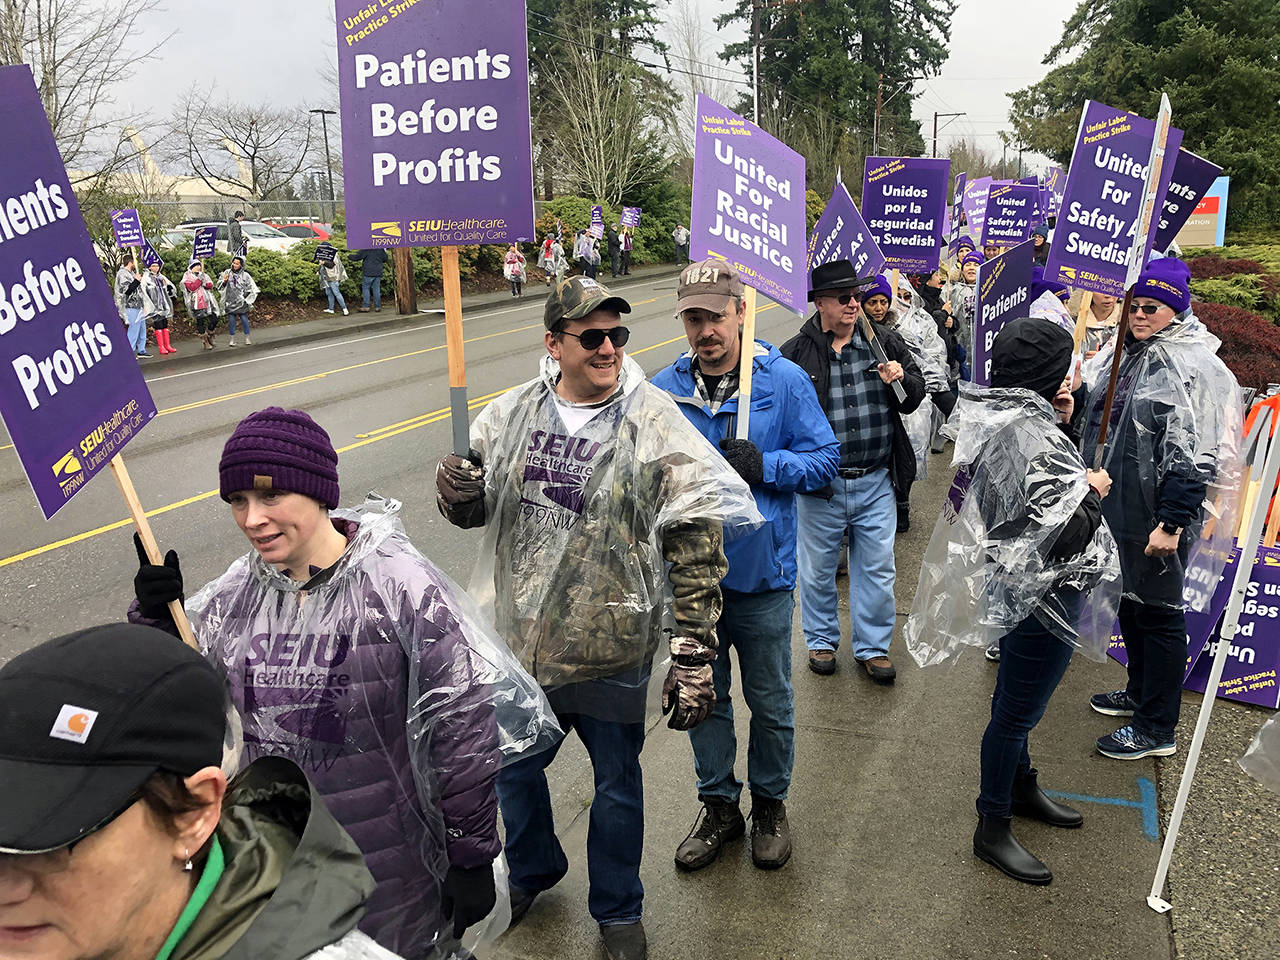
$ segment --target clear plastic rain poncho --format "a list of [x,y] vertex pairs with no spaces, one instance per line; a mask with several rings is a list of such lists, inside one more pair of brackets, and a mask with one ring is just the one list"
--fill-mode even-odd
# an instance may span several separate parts
[[719,581],[725,570],[721,544],[764,523],[747,485],[681,413],[669,395],[649,384],[637,362],[624,356],[620,389],[576,432],[566,427],[554,389],[560,373],[557,362],[544,356],[541,376],[493,400],[472,425],[471,443],[483,458],[486,481],[486,526],[470,589],[526,668],[545,687],[555,708],[628,723],[645,719],[648,679],[669,654],[663,627],[715,646],[714,626],[720,612]]
[[410,544],[398,517],[399,503],[372,496],[359,508],[329,514],[350,542],[328,579],[306,590],[251,551],[185,603],[201,648],[227,675],[231,699],[242,721],[245,765],[261,755],[287,756],[303,769],[363,852],[378,884],[360,927],[386,947],[406,956],[451,955],[452,920],[441,915],[440,886],[451,864],[471,867],[493,860],[501,898],[489,923],[470,927],[468,943],[496,937],[504,929],[505,869],[499,851],[493,782],[502,764],[554,744],[561,735],[544,694],[482,620],[471,599]]
[[[1105,523],[1098,527],[1089,546],[1074,558],[1049,559],[1055,542],[1089,491],[1085,465],[1069,437],[1058,426],[1058,416],[1047,400],[1028,389],[965,387],[957,407],[961,420],[952,463],[959,468],[927,547],[912,610],[904,632],[908,648],[921,667],[942,662],[966,645],[986,648],[1033,614],[1048,631],[1098,661],[1104,660],[1119,592],[1119,566],[1115,542]],[[1077,623],[1074,595],[1092,591],[1096,607],[1112,610],[1112,619],[1097,615],[1090,624]]]
[[[1233,375],[1216,356],[1219,341],[1189,311],[1146,341],[1129,341],[1120,369],[1103,464],[1113,481],[1102,509],[1120,546],[1125,596],[1143,603],[1202,611],[1207,609],[1231,549],[1239,518],[1239,488],[1241,479],[1242,413],[1239,388]],[[1157,494],[1170,478],[1207,484],[1201,521],[1183,531],[1183,549],[1166,559],[1145,556],[1149,535],[1159,522],[1156,514]],[[1115,344],[1114,338],[1083,366],[1089,394],[1084,413],[1082,452],[1092,466]]]
[[1280,713],[1266,721],[1239,762],[1243,769],[1273,791],[1280,793]]
[[[936,322],[925,306],[923,300],[905,277],[900,277],[898,295],[893,304],[893,310],[885,316],[887,325],[902,336],[925,381],[926,392],[930,394],[949,391],[947,347],[938,332]],[[927,402],[919,405],[913,412],[902,417],[903,424],[915,454],[918,480],[927,477],[928,458],[934,422],[934,405]]]

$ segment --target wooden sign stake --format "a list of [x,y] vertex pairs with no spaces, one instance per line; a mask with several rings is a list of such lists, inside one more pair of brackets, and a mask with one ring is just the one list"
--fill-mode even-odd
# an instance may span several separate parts
[[467,394],[458,248],[450,245],[440,247],[445,307],[446,337],[450,390],[451,421],[454,453],[460,457],[467,458],[470,450]]
[[741,338],[741,349],[739,363],[739,388],[738,411],[736,426],[736,439],[748,440],[755,338],[757,292],[753,287],[747,286],[744,293],[745,315]]

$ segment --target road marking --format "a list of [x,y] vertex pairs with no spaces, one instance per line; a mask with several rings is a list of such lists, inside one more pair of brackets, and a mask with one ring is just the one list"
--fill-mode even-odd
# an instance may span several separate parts
[[1081,802],[1085,802],[1139,809],[1142,813],[1144,834],[1152,841],[1159,841],[1159,822],[1156,801],[1156,791],[1153,783],[1148,778],[1137,778],[1140,797],[1138,801],[1122,798],[1102,797],[1049,790],[1043,791],[1052,798]]

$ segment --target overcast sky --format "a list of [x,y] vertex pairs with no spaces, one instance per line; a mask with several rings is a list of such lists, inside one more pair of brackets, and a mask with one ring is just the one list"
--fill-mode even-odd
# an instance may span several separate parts
[[[332,55],[335,41],[330,0],[221,0],[214,9],[191,0],[166,0],[166,12],[149,18],[138,39],[139,45],[153,45],[172,32],[153,62],[143,63],[120,98],[122,105],[163,120],[193,83],[239,100],[255,102],[267,99],[280,106],[336,107],[321,77],[323,62]],[[967,115],[951,122],[939,139],[940,155],[955,134],[977,137],[979,144],[999,153],[998,129],[1007,129],[1008,93],[1044,76],[1043,56],[1061,34],[1061,26],[1074,9],[1075,0],[960,0],[952,24],[951,51],[940,77],[917,85],[915,109],[928,145],[934,112],[965,111]],[[706,16],[704,60],[716,62],[718,51],[732,36],[715,30],[711,17],[732,7],[732,0],[695,0]]]

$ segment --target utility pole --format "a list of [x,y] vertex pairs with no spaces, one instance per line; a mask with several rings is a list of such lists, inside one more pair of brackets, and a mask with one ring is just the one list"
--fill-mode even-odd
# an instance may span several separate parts
[[[966,115],[965,112],[945,113],[940,113],[935,111],[933,115],[933,139],[932,156],[937,158],[937,141],[939,130],[938,122],[939,118],[956,118]],[[943,127],[945,130],[946,123]]]
[[332,164],[329,140],[327,132],[327,115],[336,115],[336,111],[320,108],[309,110],[310,114],[317,114],[321,116],[325,147],[327,175],[331,220],[336,219],[336,198],[332,173]]
[[752,80],[753,96],[753,120],[758,126],[760,122],[759,83],[761,33],[760,0],[752,0],[752,40],[753,74]]

